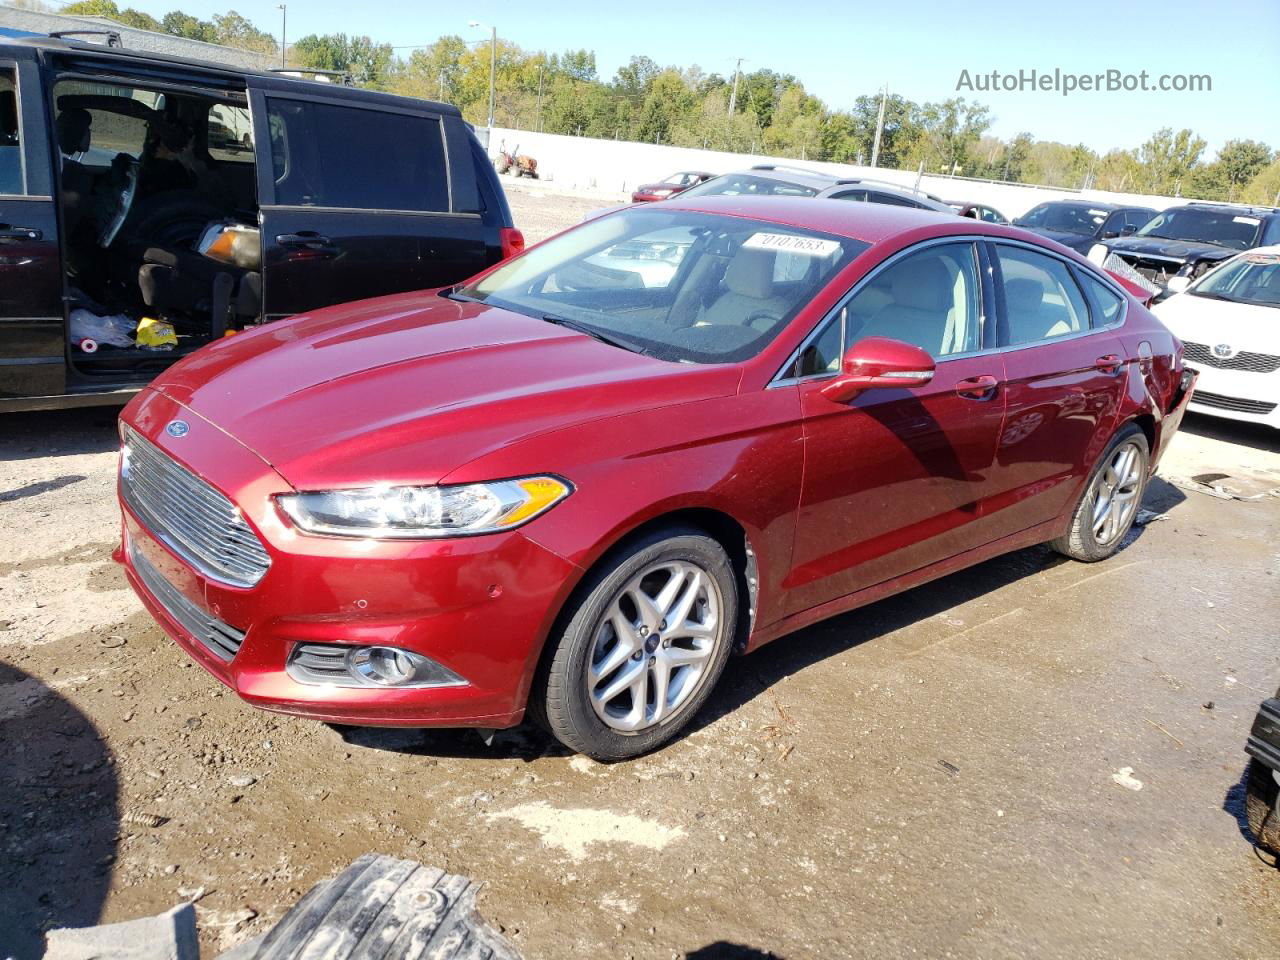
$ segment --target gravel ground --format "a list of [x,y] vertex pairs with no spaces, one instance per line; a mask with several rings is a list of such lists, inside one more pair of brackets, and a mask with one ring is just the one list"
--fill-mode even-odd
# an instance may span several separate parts
[[[695,729],[663,752],[611,767],[569,756],[531,730],[506,731],[489,747],[471,732],[345,731],[250,710],[191,663],[144,614],[109,555],[117,539],[114,410],[8,415],[0,439],[0,586],[0,957],[37,958],[41,929],[145,916],[194,898],[206,957],[263,931],[308,888],[367,851],[387,852],[486,881],[479,908],[529,957],[878,957],[1249,958],[1273,956],[1280,937],[1280,874],[1254,854],[1242,821],[1242,745],[1255,709],[1280,678],[1279,499],[1229,499],[1156,480],[1146,506],[1165,517],[1138,529],[1117,557],[1092,567],[1063,561],[1042,548],[1022,551],[784,638],[731,666]],[[1162,470],[1171,479],[1223,472],[1244,496],[1280,485],[1280,445],[1273,434],[1191,415]],[[522,186],[509,191],[518,222],[534,241],[603,203]]]

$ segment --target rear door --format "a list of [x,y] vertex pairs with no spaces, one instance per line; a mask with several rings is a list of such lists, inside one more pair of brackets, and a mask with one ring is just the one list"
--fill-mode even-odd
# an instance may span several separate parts
[[1126,382],[1125,352],[1110,318],[1090,306],[1068,261],[1038,247],[1002,241],[990,244],[997,297],[1000,335],[1006,374],[1006,418],[996,455],[995,479],[1003,506],[998,518],[998,535],[1011,534],[1053,519],[1067,506],[1110,438]]
[[327,305],[386,294],[446,285],[466,278],[487,264],[487,250],[469,138],[460,120],[428,110],[270,88],[250,91],[257,150],[263,248],[264,313],[271,319]]
[[66,365],[61,268],[48,132],[45,128],[37,65],[31,60],[0,59],[0,399],[60,395],[65,392]]

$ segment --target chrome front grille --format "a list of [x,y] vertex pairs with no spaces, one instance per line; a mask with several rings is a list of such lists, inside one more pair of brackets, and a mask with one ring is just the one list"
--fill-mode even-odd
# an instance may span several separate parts
[[206,577],[234,586],[250,587],[258,583],[270,565],[270,558],[265,548],[231,501],[126,426],[121,477],[121,488],[124,500],[150,532]]
[[1215,357],[1208,345],[1190,342],[1184,342],[1186,360],[1212,368],[1264,373],[1272,373],[1280,369],[1280,356],[1242,351],[1227,359]]
[[236,629],[210,614],[188,599],[167,580],[130,541],[129,554],[133,569],[148,591],[173,619],[208,650],[223,661],[230,662],[238,652],[246,633]]
[[1225,410],[1260,415],[1267,415],[1276,409],[1278,405],[1274,403],[1227,396],[1205,392],[1197,389],[1192,395],[1190,403]]

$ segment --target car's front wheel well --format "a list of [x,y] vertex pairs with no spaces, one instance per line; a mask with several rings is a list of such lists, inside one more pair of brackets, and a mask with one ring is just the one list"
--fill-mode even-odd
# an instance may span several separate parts
[[635,541],[663,530],[701,532],[715,540],[728,553],[736,577],[740,601],[737,605],[738,621],[733,648],[737,653],[745,650],[756,612],[759,580],[756,552],[745,529],[730,515],[711,508],[685,508],[658,515],[628,530],[609,545],[583,574],[558,613],[540,653],[528,699],[528,708],[539,723],[542,707],[539,698],[556,646],[556,640],[564,631],[575,610],[595,584],[601,572],[610,569],[616,557]]

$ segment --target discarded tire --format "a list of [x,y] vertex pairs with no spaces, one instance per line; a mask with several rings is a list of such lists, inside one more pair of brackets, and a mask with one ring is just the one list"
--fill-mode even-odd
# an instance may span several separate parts
[[304,955],[310,960],[484,960],[520,960],[515,948],[475,913],[475,898],[480,886],[465,877],[453,875],[409,861],[368,854],[356,860],[335,879],[315,885],[264,937],[249,957],[253,960],[296,960]]
[[1246,789],[1246,811],[1249,827],[1258,845],[1280,857],[1280,815],[1276,811],[1277,796],[1280,790],[1271,770],[1256,759],[1252,759],[1248,767]]

